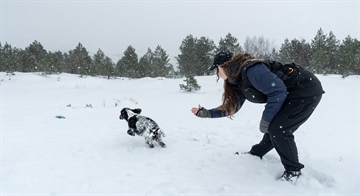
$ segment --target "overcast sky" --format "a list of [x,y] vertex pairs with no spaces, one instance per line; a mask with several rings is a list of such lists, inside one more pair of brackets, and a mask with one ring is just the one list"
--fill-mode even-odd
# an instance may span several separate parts
[[67,52],[76,48],[79,42],[88,50],[91,56],[100,49],[116,63],[122,57],[124,52],[130,44],[134,47],[139,58],[144,55],[149,47],[153,52],[158,44],[166,51],[172,61],[179,53],[179,47],[186,36],[191,34],[195,37],[199,38],[203,36],[213,40],[216,44],[229,33],[236,37],[242,46],[247,36],[263,36],[276,44],[279,49],[286,38],[290,40],[303,38],[310,43],[320,28],[327,34],[332,31],[338,39],[342,40],[349,35],[360,40],[360,0],[340,0],[336,1],[332,0],[322,1],[316,0],[298,1],[292,0],[278,1],[262,0],[242,1],[238,0],[228,1],[196,1],[192,0],[182,1],[178,0],[158,1],[129,1],[59,0],[39,0],[35,1],[1,0],[1,33],[0,37],[2,46],[6,42],[18,48],[26,49],[35,39],[42,44],[47,51],[58,51]]

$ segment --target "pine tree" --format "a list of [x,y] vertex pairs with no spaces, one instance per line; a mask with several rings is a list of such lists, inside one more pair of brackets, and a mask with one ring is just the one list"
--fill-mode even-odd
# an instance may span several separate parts
[[243,53],[243,49],[242,48],[238,42],[238,39],[232,36],[231,33],[228,33],[223,40],[223,38],[220,38],[219,44],[217,48],[216,49],[215,53],[217,53],[221,51],[227,51]]
[[45,59],[47,59],[47,52],[39,42],[35,40],[34,42],[27,47],[25,49],[22,53],[22,70],[20,71],[27,72],[40,72],[44,70],[48,70],[48,66],[50,66],[46,63]]
[[41,71],[44,76],[52,74],[55,72],[51,64],[51,58],[50,54],[48,54],[45,56],[41,59],[40,58],[40,63],[38,63],[42,66],[41,67],[38,71]]
[[80,74],[80,77],[83,77],[85,75],[90,75],[90,71],[92,60],[88,53],[88,52],[84,46],[80,43],[79,43],[75,49],[70,51],[69,54],[69,63],[71,63],[71,73]]
[[154,77],[154,71],[152,66],[153,64],[153,57],[154,55],[150,48],[148,48],[147,52],[140,58],[139,62],[139,66],[142,71],[141,74],[142,77]]
[[63,55],[64,60],[63,61],[62,71],[66,73],[76,73],[74,72],[75,70],[73,68],[71,60],[70,55],[69,56],[70,50],[68,54],[66,51]]
[[328,36],[326,40],[326,53],[328,56],[329,61],[327,63],[324,72],[325,70],[325,74],[336,73],[334,74],[339,74],[338,65],[339,65],[338,58],[339,44],[339,40],[337,40],[335,35],[330,31]]
[[181,53],[176,57],[175,57],[178,63],[178,68],[180,76],[195,75],[208,75],[211,73],[206,69],[212,64],[213,58],[213,54],[215,47],[215,45],[213,41],[207,38],[203,37],[199,39],[195,38],[191,35],[188,35],[183,41],[179,49]]
[[338,69],[340,74],[342,74],[342,77],[346,77],[353,74],[355,75],[359,75],[360,73],[360,42],[356,38],[354,39],[349,36],[342,41],[342,42],[339,47],[339,56],[338,60],[339,64]]
[[310,44],[306,43],[307,42],[303,39],[300,41],[296,39],[292,39],[290,43],[288,39],[285,39],[285,41],[282,45],[279,51],[279,60],[284,63],[290,63],[294,62],[295,63],[305,67],[308,67],[310,63],[310,48],[311,50]]
[[197,40],[192,35],[188,35],[182,42],[181,47],[180,45],[179,49],[181,53],[176,57],[175,57],[178,63],[178,67],[179,73],[181,76],[188,75],[192,74],[192,68],[197,60],[194,54],[196,49],[196,42]]
[[97,53],[95,54],[94,55],[92,59],[92,64],[90,72],[92,76],[97,75],[101,75],[103,76],[105,72],[104,70],[105,66],[105,55],[101,49],[98,49]]
[[102,71],[102,75],[107,76],[108,80],[109,79],[112,77],[116,77],[117,73],[116,72],[115,65],[112,60],[112,59],[106,56],[104,60],[103,68]]
[[106,56],[105,55],[101,49],[99,49],[95,55],[94,53],[91,69],[91,75],[95,75],[106,76],[108,80],[109,79],[116,76],[116,71],[114,65],[114,64],[110,58]]
[[172,66],[169,62],[170,60],[165,50],[161,48],[162,47],[158,45],[153,54],[152,68],[154,69],[155,77],[167,77],[172,67]]
[[12,46],[6,42],[4,46],[3,47],[0,42],[0,69],[1,72],[5,72],[8,74],[13,75],[15,71],[18,71],[17,66],[17,50],[16,48],[12,48]]
[[62,72],[64,64],[64,55],[59,51],[53,53],[51,52],[49,52],[49,58],[50,70],[51,72],[60,73]]
[[326,39],[327,35],[325,34],[324,33],[320,27],[314,39],[312,40],[311,45],[311,55],[310,70],[315,73],[325,73],[324,71],[329,61],[329,57],[327,54],[326,49]]
[[182,84],[178,85],[180,86],[180,90],[185,90],[190,92],[193,91],[197,91],[201,89],[201,86],[198,85],[197,81],[194,77],[193,75],[188,75],[184,81],[185,83],[186,81],[186,85]]
[[200,37],[197,42],[196,48],[196,57],[198,61],[198,62],[194,68],[194,74],[199,76],[204,75],[210,75],[210,73],[208,70],[209,66],[212,65],[213,61],[213,54],[216,47],[213,41],[209,39],[204,37]]
[[141,73],[142,70],[139,69],[138,56],[136,53],[134,48],[130,45],[128,47],[124,53],[124,55],[116,64],[116,68],[118,72],[120,77],[139,78],[140,78],[142,74]]
[[279,52],[279,57],[280,57],[279,61],[283,62],[281,63],[286,63],[294,61],[293,60],[292,48],[289,40],[286,38],[284,42],[281,46]]

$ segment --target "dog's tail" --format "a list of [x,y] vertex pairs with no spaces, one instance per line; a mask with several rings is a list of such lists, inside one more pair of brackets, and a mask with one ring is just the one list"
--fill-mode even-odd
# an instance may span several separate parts
[[167,137],[166,136],[163,130],[159,128],[158,129],[157,127],[156,132],[159,132],[157,133],[163,137]]

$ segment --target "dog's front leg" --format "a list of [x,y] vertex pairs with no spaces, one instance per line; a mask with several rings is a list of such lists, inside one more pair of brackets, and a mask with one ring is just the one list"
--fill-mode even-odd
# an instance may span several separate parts
[[145,142],[149,145],[150,148],[154,148],[154,145],[151,140],[149,140]]
[[135,133],[133,129],[129,128],[127,132],[129,135],[134,136],[135,136]]

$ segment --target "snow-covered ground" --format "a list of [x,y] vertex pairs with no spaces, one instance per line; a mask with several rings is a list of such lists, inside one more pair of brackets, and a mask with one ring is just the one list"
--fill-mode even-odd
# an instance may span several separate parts
[[[359,76],[351,76],[344,79],[337,75],[319,76],[326,93],[314,114],[295,134],[300,160],[305,166],[303,173],[295,186],[289,183],[275,180],[284,172],[278,156],[274,150],[267,154],[262,160],[249,155],[234,155],[235,151],[245,152],[262,138],[258,126],[264,105],[247,102],[232,121],[228,118],[216,119],[204,119],[195,117],[190,110],[200,104],[208,109],[220,105],[222,92],[222,81],[216,82],[216,76],[195,77],[202,89],[198,92],[185,92],[180,90],[179,84],[184,84],[183,79],[148,78],[136,79],[119,78],[110,80],[93,77],[81,78],[77,75],[66,74],[43,76],[31,73],[18,73],[10,77],[1,71],[1,195],[186,195],[359,195],[359,158],[360,80]],[[127,134],[127,123],[119,119],[119,112],[123,107],[142,108],[142,114],[155,120],[165,132],[167,136],[164,140],[168,148],[162,148],[157,145],[151,150],[140,136],[132,137]],[[54,118],[61,114],[65,119]]]

